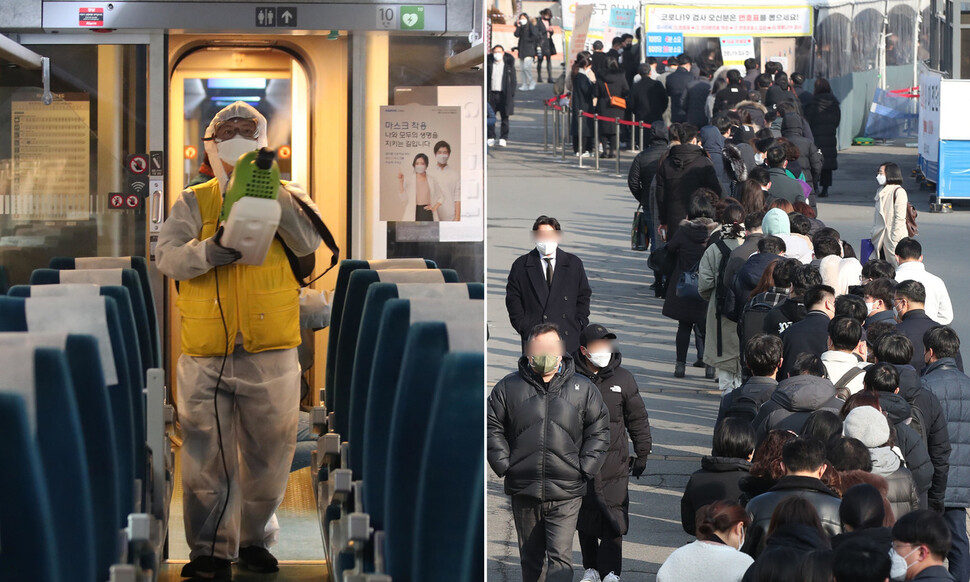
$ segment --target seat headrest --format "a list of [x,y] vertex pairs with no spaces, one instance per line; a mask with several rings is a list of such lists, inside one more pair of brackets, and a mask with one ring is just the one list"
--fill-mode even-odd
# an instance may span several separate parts
[[[449,351],[468,351],[481,352],[484,348],[484,322],[483,318],[484,302],[480,300],[469,300],[411,299],[410,304],[410,324],[425,321],[438,321],[444,323],[448,333]],[[464,284],[455,286],[467,288]]]
[[30,289],[30,297],[60,297],[99,296],[101,285],[97,284],[79,283],[63,283],[55,285],[33,285]]
[[440,270],[434,269],[394,269],[390,270],[376,270],[380,282],[399,283],[445,283],[443,274]]
[[25,299],[25,312],[28,330],[32,332],[61,332],[92,335],[97,339],[100,357],[106,385],[111,386],[119,383],[108,324],[106,303],[108,298],[100,297],[33,297]]
[[112,269],[96,269],[64,270],[60,271],[60,283],[84,283],[104,285],[123,285],[123,268],[116,268]]
[[373,270],[411,269],[428,269],[425,260],[420,258],[400,258],[396,259],[389,259],[371,260],[367,261],[369,268]]
[[69,334],[64,332],[0,332],[0,350],[4,350],[11,346],[24,345],[32,347],[38,347],[53,348],[62,350],[66,349],[67,341]]
[[21,343],[16,345],[6,346],[0,352],[0,391],[21,395],[24,400],[31,432],[36,435],[36,407],[35,384],[35,347]]
[[467,284],[452,284],[448,283],[440,284],[406,283],[401,283],[396,285],[397,289],[398,298],[405,299],[430,298],[456,300],[469,299],[469,293]]
[[80,257],[75,259],[75,269],[80,270],[105,269],[133,268],[132,257]]

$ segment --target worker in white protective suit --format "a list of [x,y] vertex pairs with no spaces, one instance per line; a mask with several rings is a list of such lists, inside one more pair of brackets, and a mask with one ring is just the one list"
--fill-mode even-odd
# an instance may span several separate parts
[[[299,285],[279,240],[274,240],[262,266],[235,264],[241,253],[220,245],[219,215],[229,175],[240,155],[267,146],[267,122],[263,115],[245,102],[236,102],[219,111],[204,132],[205,150],[214,178],[186,189],[173,205],[159,235],[156,251],[159,271],[180,282],[177,303],[180,311],[182,352],[177,367],[178,412],[184,441],[181,457],[184,523],[191,561],[182,569],[182,576],[231,581],[231,562],[237,559],[241,567],[258,572],[277,572],[277,560],[267,549],[276,542],[279,527],[274,514],[283,497],[296,442],[301,381],[297,350],[300,341],[299,314]],[[314,253],[322,239],[293,197],[298,197],[316,211],[315,205],[300,188],[288,183],[279,187],[278,198],[282,213],[277,234],[298,257]]]

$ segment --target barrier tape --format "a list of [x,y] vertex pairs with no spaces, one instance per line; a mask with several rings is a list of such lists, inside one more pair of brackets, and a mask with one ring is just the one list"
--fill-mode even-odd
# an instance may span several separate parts
[[617,122],[622,125],[634,126],[635,127],[652,128],[651,124],[644,122],[629,121],[615,118],[602,116],[585,112],[581,112],[582,116],[596,120],[616,123]]
[[902,97],[911,98],[919,98],[919,86],[913,87],[887,91],[887,93]]
[[563,94],[558,96],[551,97],[551,98],[546,100],[545,103],[546,106],[550,106],[555,102],[556,102],[564,97],[565,97],[569,96],[568,92]]

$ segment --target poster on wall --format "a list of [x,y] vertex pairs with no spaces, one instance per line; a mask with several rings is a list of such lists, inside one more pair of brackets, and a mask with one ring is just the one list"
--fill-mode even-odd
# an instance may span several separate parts
[[575,26],[569,39],[569,59],[566,63],[571,64],[575,62],[577,56],[581,51],[586,50],[588,32],[593,12],[593,6],[589,5],[578,6],[575,19]]
[[90,101],[84,96],[68,100],[59,99],[45,106],[37,95],[15,95],[11,102],[12,181],[10,199],[4,206],[15,219],[48,220],[88,220],[91,211],[90,196]]
[[427,106],[411,104],[404,106],[382,106],[380,115],[381,137],[380,160],[380,220],[396,222],[436,222],[460,220],[461,190],[461,108],[450,106]]
[[678,55],[684,52],[684,38],[682,33],[656,33],[648,32],[646,35],[646,53],[648,57],[666,57]]
[[787,5],[742,7],[744,6],[721,7],[709,6],[699,7],[683,5],[647,5],[645,9],[644,28],[656,33],[673,32],[682,32],[685,36],[706,37],[735,36],[741,35],[786,37],[813,36],[813,10],[811,6],[793,6]]
[[611,6],[607,26],[603,29],[602,38],[605,45],[610,44],[613,38],[621,36],[624,34],[634,34],[636,27],[636,21],[637,9],[633,8],[624,8]]
[[766,39],[761,39],[761,70],[764,70],[764,64],[767,62],[776,62],[782,65],[784,71],[788,72],[792,71],[795,63],[795,38],[768,38]]
[[723,64],[727,66],[732,66],[739,69],[743,74],[744,70],[744,61],[749,58],[755,58],[754,38],[750,36],[727,36],[725,37],[720,37],[720,44]]

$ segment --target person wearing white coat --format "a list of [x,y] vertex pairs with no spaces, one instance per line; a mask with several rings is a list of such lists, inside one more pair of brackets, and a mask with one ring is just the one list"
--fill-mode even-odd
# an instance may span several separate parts
[[887,163],[880,166],[876,181],[881,185],[875,196],[875,210],[873,227],[871,233],[871,240],[874,250],[869,259],[884,259],[896,266],[895,249],[899,241],[908,235],[906,220],[908,197],[907,193],[902,186],[903,178],[899,167],[894,163]]

